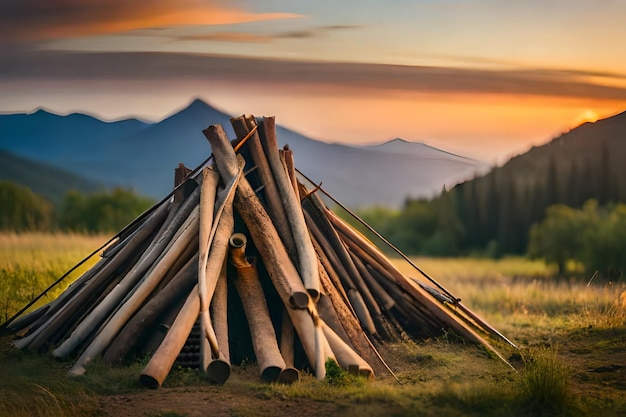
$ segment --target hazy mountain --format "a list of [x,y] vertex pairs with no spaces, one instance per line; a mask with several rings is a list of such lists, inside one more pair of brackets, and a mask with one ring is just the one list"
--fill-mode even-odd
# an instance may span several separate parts
[[0,180],[8,180],[30,188],[34,192],[43,196],[53,202],[59,202],[65,193],[71,189],[78,190],[87,193],[93,192],[104,187],[102,183],[85,179],[77,175],[50,165],[17,156],[8,152],[0,150]]
[[[222,124],[230,138],[235,138],[229,122],[230,116],[217,110],[201,100],[195,100],[185,108],[157,123],[147,123],[134,119],[112,122],[105,122],[89,116],[78,114],[59,116],[42,110],[29,114],[0,115],[0,149],[65,168],[87,178],[97,179],[108,184],[132,187],[135,191],[159,199],[171,190],[173,183],[173,169],[181,162],[193,169],[210,155],[210,146],[201,131],[210,124]],[[436,149],[424,144],[408,142],[397,139],[378,146],[349,146],[326,143],[308,138],[294,131],[278,126],[277,131],[280,146],[288,144],[293,151],[297,168],[351,207],[373,205],[400,206],[407,196],[416,197],[430,196],[440,191],[443,187],[471,177],[476,172],[484,169],[484,165],[476,161]]]

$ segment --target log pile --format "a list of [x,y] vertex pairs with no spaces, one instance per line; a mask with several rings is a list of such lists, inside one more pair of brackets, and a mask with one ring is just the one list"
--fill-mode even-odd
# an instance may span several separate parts
[[147,354],[150,358],[138,380],[150,389],[160,387],[175,363],[190,362],[199,367],[211,382],[223,384],[229,377],[232,364],[255,358],[263,381],[290,383],[297,380],[303,368],[324,379],[326,361],[331,359],[347,370],[367,377],[388,370],[375,346],[410,335],[416,337],[433,336],[449,330],[468,341],[482,345],[495,352],[484,335],[500,335],[442,288],[433,288],[403,275],[373,244],[331,211],[320,196],[320,187],[306,186],[294,167],[292,151],[278,148],[274,118],[256,119],[249,115],[231,119],[237,138],[231,142],[220,125],[212,125],[203,131],[212,148],[212,161],[192,171],[181,165],[176,171],[175,191],[118,234],[96,263],[55,300],[34,311],[4,324],[5,329],[20,336],[14,343],[17,348],[51,352],[54,357],[73,359],[70,374],[83,375],[89,362],[97,357],[114,366]]

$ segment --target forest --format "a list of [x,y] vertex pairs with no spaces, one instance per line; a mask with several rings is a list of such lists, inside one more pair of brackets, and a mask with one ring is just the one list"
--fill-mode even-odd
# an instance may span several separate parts
[[0,231],[9,232],[27,232],[38,231],[50,232],[54,231],[86,233],[90,234],[115,232],[121,229],[131,221],[154,204],[153,200],[136,194],[132,190],[117,188],[87,194],[74,190],[68,191],[60,202],[55,204],[40,195],[35,193],[29,188],[10,181],[0,181]]
[[561,275],[568,269],[581,269],[586,273],[598,272],[609,276],[620,276],[626,269],[619,250],[626,246],[626,184],[616,167],[618,161],[611,160],[611,150],[605,144],[599,152],[573,158],[559,158],[558,152],[544,152],[534,159],[531,152],[500,167],[495,167],[487,174],[459,184],[431,199],[407,199],[399,210],[377,207],[357,210],[358,215],[406,254],[436,256],[483,256],[495,258],[513,254],[537,257],[556,264]]

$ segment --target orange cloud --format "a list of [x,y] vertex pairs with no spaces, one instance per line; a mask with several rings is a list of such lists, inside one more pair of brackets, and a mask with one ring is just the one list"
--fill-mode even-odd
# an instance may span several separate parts
[[168,0],[156,0],[149,3],[139,2],[128,2],[124,0],[23,0],[18,2],[0,2],[0,38],[6,42],[47,40],[70,37],[109,34],[138,29],[184,25],[210,25],[244,23],[268,20],[286,19],[302,17],[301,15],[290,13],[257,13],[223,4],[218,1],[199,2],[194,0],[185,0],[173,2]]

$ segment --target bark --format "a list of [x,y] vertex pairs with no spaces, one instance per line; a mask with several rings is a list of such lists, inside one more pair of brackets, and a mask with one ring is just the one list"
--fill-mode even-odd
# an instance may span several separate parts
[[277,339],[271,319],[264,294],[255,265],[250,263],[245,256],[245,251],[247,240],[244,234],[236,233],[230,237],[230,259],[237,272],[237,277],[233,280],[242,303],[249,327],[254,351],[261,371],[262,379],[267,382],[273,382],[277,380],[282,370],[287,367],[278,347]]
[[115,336],[138,309],[151,293],[169,269],[171,265],[198,234],[198,207],[197,205],[181,228],[182,232],[180,238],[176,239],[171,247],[148,272],[136,290],[110,319],[69,370],[70,374],[80,375],[85,372],[85,365],[104,350]]
[[154,354],[140,375],[139,382],[148,388],[155,389],[161,386],[169,373],[178,355],[185,343],[198,317],[200,306],[200,301],[198,295],[198,290],[196,285],[191,291],[186,301],[156,352]]
[[187,262],[178,272],[167,285],[163,288],[153,297],[129,320],[121,331],[108,347],[104,353],[103,358],[105,362],[112,365],[119,364],[129,352],[137,345],[144,335],[151,331],[155,331],[157,327],[156,321],[163,315],[165,311],[177,305],[177,301],[187,296],[197,281],[197,255],[187,261]]
[[300,200],[294,191],[293,185],[284,168],[279,155],[275,127],[275,118],[264,118],[260,138],[283,204],[288,222],[291,228],[295,243],[298,256],[298,266],[305,287],[315,301],[319,297],[320,285],[317,264],[317,260],[304,217]]

